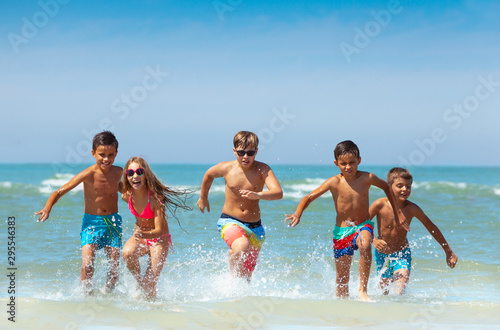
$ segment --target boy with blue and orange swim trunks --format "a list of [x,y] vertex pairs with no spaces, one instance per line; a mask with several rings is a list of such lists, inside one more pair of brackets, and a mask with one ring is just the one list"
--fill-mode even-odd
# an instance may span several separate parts
[[[403,294],[410,277],[412,257],[411,256],[411,250],[407,238],[407,231],[402,229],[395,225],[392,207],[386,198],[380,198],[373,202],[369,209],[370,218],[377,217],[378,237],[372,241],[375,248],[375,254],[377,271],[380,276],[380,286],[383,290],[385,295],[389,293],[389,285],[393,284],[392,289],[397,294]],[[413,218],[417,218],[440,245],[443,249],[446,255],[446,260],[449,267],[454,268],[458,258],[453,252],[440,230],[428,217],[418,205],[408,200],[411,193],[411,189],[413,177],[407,169],[396,167],[388,171],[387,181],[393,190],[399,207],[402,211],[409,223]]]
[[122,245],[121,229],[122,219],[118,212],[118,193],[121,189],[122,168],[113,165],[117,153],[118,142],[112,132],[104,131],[94,137],[93,142],[92,155],[96,159],[96,163],[76,175],[67,183],[51,194],[44,208],[34,214],[40,215],[37,222],[43,222],[48,219],[53,206],[62,196],[82,183],[84,187],[84,215],[82,221],[81,241],[82,253],[81,281],[85,294],[92,294],[92,279],[94,271],[94,261],[97,250],[104,248],[109,262],[109,268],[105,288],[105,292],[111,292],[114,288],[118,279],[118,270],[120,255],[120,249]]
[[[229,247],[229,266],[233,275],[250,280],[256,265],[257,259],[265,237],[265,232],[261,222],[259,200],[277,200],[282,198],[283,194],[279,183],[270,167],[264,163],[254,160],[258,150],[258,138],[256,134],[246,131],[239,131],[233,139],[233,150],[236,160],[219,163],[207,170],[203,178],[199,199],[197,205],[203,214],[205,209],[210,212],[208,197],[209,190],[215,178],[223,177],[225,181],[225,202],[217,226],[221,236]],[[264,186],[268,187],[268,191],[263,191]]]
[[358,171],[361,159],[358,147],[351,141],[347,140],[338,144],[334,150],[335,162],[341,173],[328,179],[320,186],[301,200],[294,214],[286,215],[286,220],[290,221],[289,226],[295,227],[299,223],[303,212],[313,201],[328,191],[332,194],[337,215],[335,227],[333,231],[333,240],[336,274],[336,297],[349,297],[349,286],[350,268],[354,251],[360,249],[359,273],[360,279],[359,293],[361,301],[371,301],[367,293],[367,287],[372,259],[371,250],[371,244],[373,237],[373,224],[370,219],[369,212],[369,187],[374,186],[383,189],[394,209],[394,217],[399,220],[397,224],[409,229],[403,214],[397,206],[393,192],[388,184],[371,173]]

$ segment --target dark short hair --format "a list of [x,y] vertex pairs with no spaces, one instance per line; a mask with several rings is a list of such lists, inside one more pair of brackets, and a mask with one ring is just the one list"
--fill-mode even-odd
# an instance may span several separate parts
[[259,140],[256,134],[252,132],[246,131],[240,131],[234,136],[233,141],[234,148],[242,147],[240,148],[246,149],[247,147],[258,148]]
[[100,133],[99,133],[94,136],[93,141],[92,147],[94,151],[100,146],[114,146],[117,151],[118,149],[118,142],[115,136],[112,132],[108,131],[104,131]]
[[335,161],[336,159],[337,161],[339,157],[348,154],[354,155],[356,158],[360,158],[360,152],[356,144],[349,140],[348,140],[338,143],[334,150]]
[[398,178],[402,178],[411,181],[411,184],[413,182],[413,178],[411,174],[407,169],[399,167],[395,167],[391,169],[390,169],[387,176],[387,181],[389,185],[392,185],[394,181]]

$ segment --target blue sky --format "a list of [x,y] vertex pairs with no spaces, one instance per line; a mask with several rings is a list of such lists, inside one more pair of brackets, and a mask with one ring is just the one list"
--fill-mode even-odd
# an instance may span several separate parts
[[233,159],[232,138],[238,130],[252,130],[261,137],[261,146],[257,159],[273,164],[331,164],[333,157],[332,151],[338,142],[349,139],[359,144],[364,164],[405,165],[499,165],[500,159],[498,151],[500,110],[500,4],[495,1],[249,1],[245,0],[195,1],[78,1],[59,0],[21,1],[7,0],[0,3],[0,106],[2,113],[1,162],[92,162],[89,147],[92,134],[109,127],[121,142],[117,162],[124,163],[130,156],[140,155],[152,162],[177,163],[212,163]]

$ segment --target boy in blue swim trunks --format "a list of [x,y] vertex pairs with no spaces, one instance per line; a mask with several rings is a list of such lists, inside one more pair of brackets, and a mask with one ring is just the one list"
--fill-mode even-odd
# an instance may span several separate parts
[[[255,160],[258,149],[258,138],[256,134],[246,131],[239,131],[233,139],[233,152],[236,156],[236,160],[219,163],[207,170],[203,178],[200,195],[197,205],[203,214],[205,209],[210,213],[210,207],[208,199],[208,194],[214,178],[224,177],[225,183],[225,201],[220,218],[217,224],[221,236],[229,247],[229,264],[230,270],[235,276],[244,278],[250,281],[265,235],[264,229],[261,223],[259,200],[277,200],[282,198],[283,194],[279,183],[270,167],[263,163]],[[263,191],[264,186],[268,187],[268,191]]]
[[[377,272],[381,277],[380,281],[380,285],[386,295],[389,293],[388,286],[394,282],[393,288],[395,293],[399,294],[403,293],[408,282],[411,270],[411,252],[407,238],[407,231],[400,228],[395,224],[392,207],[386,198],[382,198],[375,201],[370,207],[370,219],[377,215],[378,233],[378,238],[373,240],[373,245],[375,249]],[[429,232],[442,247],[446,254],[446,261],[450,268],[454,267],[458,259],[449,246],[441,232],[438,228],[416,204],[409,201],[408,198],[411,194],[412,176],[408,170],[396,167],[390,170],[387,177],[387,181],[391,186],[396,198],[398,206],[402,211],[409,222],[415,217],[420,220]]]
[[94,271],[94,261],[97,250],[104,248],[109,262],[109,268],[105,288],[105,292],[112,292],[118,279],[118,270],[120,254],[120,249],[122,245],[121,229],[122,219],[118,212],[118,193],[121,189],[120,185],[123,168],[113,165],[117,153],[118,142],[112,132],[104,131],[94,136],[92,154],[96,160],[96,164],[92,165],[75,176],[67,183],[51,194],[44,208],[34,214],[40,215],[37,222],[43,222],[48,219],[53,206],[62,196],[83,182],[84,189],[85,213],[82,220],[81,242],[82,252],[81,283],[86,294],[92,293],[92,279]]
[[399,219],[398,225],[408,228],[404,216],[397,206],[393,193],[388,184],[371,173],[358,171],[358,166],[361,161],[359,149],[352,141],[347,140],[338,144],[334,150],[335,162],[341,173],[328,179],[320,186],[301,200],[294,214],[286,215],[286,220],[290,221],[289,225],[294,227],[299,223],[303,212],[314,200],[329,191],[332,195],[337,215],[335,228],[333,234],[334,251],[336,274],[336,296],[344,298],[349,296],[349,288],[350,268],[354,251],[360,249],[359,270],[360,283],[359,292],[360,301],[371,301],[367,293],[367,287],[372,259],[371,250],[371,244],[373,236],[373,225],[369,216],[369,190],[372,185],[384,190],[391,204],[395,206],[393,211],[394,217]]

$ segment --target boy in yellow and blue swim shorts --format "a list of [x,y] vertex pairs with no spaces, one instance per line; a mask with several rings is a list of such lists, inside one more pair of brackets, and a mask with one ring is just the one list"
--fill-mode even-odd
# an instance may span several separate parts
[[[234,276],[245,278],[250,282],[265,235],[264,229],[261,224],[259,201],[262,199],[267,200],[274,200],[281,199],[283,194],[279,183],[270,167],[264,163],[256,161],[255,157],[258,151],[258,138],[256,134],[246,131],[240,131],[233,138],[233,152],[236,157],[233,161],[222,162],[208,169],[203,178],[199,199],[197,205],[202,213],[206,209],[210,212],[208,197],[209,190],[215,178],[223,177],[225,181],[225,202],[222,210],[222,214],[218,222],[218,228],[221,236],[229,246],[229,264],[230,270]],[[263,191],[264,186],[268,187],[268,191]]]

